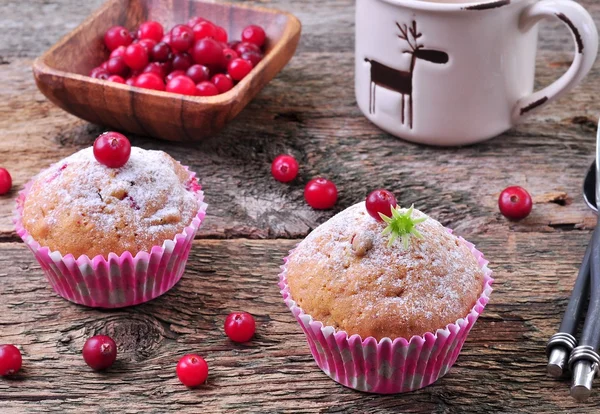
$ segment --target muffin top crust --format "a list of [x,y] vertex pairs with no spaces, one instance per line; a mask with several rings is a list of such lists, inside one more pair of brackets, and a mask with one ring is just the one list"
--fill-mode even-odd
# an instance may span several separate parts
[[58,162],[36,176],[24,201],[22,218],[23,226],[38,243],[64,255],[71,254],[76,257],[84,254],[91,258],[97,255],[107,257],[110,252],[118,254],[128,251],[133,255],[140,251],[147,251],[180,233],[193,219],[200,207],[195,192],[199,187],[196,181],[184,167],[163,151],[150,151],[132,146],[129,160],[122,168],[108,168],[95,160],[92,147],[88,147]]
[[[293,250],[285,267],[286,276],[292,299],[315,320],[351,334],[359,334],[363,339],[370,336],[379,340],[383,338],[407,338],[435,331],[466,316],[475,304],[483,289],[484,273],[468,246],[439,223],[415,209],[412,218],[428,218],[416,227],[422,238],[411,237],[408,247],[404,248],[400,239],[388,246],[390,235],[382,235],[386,224],[375,220],[367,213],[364,201],[348,208],[318,227]],[[406,213],[406,209],[397,209],[401,213]]]

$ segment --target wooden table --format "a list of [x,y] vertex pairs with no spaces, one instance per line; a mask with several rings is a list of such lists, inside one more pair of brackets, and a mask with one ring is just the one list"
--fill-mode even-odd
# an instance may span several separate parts
[[[44,166],[91,144],[103,128],[72,117],[48,102],[35,87],[30,69],[31,61],[101,4],[101,0],[2,0],[0,8],[0,165],[12,171],[14,191],[0,198],[0,343],[18,343],[24,354],[24,370],[13,380],[0,380],[0,412],[184,412],[188,413],[249,412],[357,412],[514,413],[597,412],[600,408],[600,393],[595,393],[586,404],[577,404],[568,395],[568,380],[558,381],[546,376],[544,346],[559,324],[595,220],[581,198],[582,178],[593,157],[596,120],[600,112],[600,63],[574,92],[535,115],[505,135],[479,145],[458,149],[427,148],[403,142],[380,131],[363,117],[355,103],[353,84],[353,0],[281,0],[260,2],[295,13],[303,23],[303,36],[295,58],[221,135],[200,144],[186,146],[131,136],[134,145],[166,151],[197,172],[205,188],[210,213],[195,242],[186,273],[180,283],[165,296],[135,308],[113,311],[87,309],[65,301],[52,292],[39,267],[13,230],[11,217],[17,190]],[[402,205],[413,204],[478,245],[491,262],[497,280],[491,302],[473,330],[455,366],[441,381],[420,391],[396,396],[367,395],[341,387],[324,375],[314,363],[299,327],[281,300],[276,281],[280,264],[287,251],[310,231],[337,212],[363,199],[369,190],[383,186],[397,193]],[[548,22],[541,31],[537,87],[547,84],[566,70],[572,58],[572,42],[562,25]],[[120,352],[118,363],[106,374],[93,373],[82,363],[81,348],[87,336],[106,332],[117,340]],[[499,214],[496,203],[499,192],[508,185],[523,185],[534,195],[533,214],[521,223],[509,223]],[[179,384],[174,369],[179,356],[192,351],[205,355],[211,369],[207,386],[191,391]],[[303,183],[319,174],[336,182],[341,194],[334,211],[317,212],[303,202]],[[247,345],[234,345],[225,338],[222,327],[225,316],[236,309],[251,312],[259,322],[255,339]],[[270,178],[270,160],[284,151],[294,154],[302,165],[299,179],[289,186]],[[593,0],[582,2],[600,23],[600,4]]]

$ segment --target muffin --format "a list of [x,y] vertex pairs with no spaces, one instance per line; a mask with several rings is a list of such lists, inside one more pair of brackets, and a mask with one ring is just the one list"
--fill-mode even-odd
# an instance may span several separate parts
[[88,306],[109,308],[127,306],[144,302],[167,292],[182,276],[194,236],[205,215],[202,191],[193,173],[162,151],[148,151],[133,146],[128,161],[121,168],[108,168],[95,159],[91,146],[62,160],[43,171],[27,184],[17,200],[16,230],[36,256],[54,289],[62,296],[71,301]]
[[[411,223],[413,235],[397,232],[404,226],[377,221],[368,214],[363,201],[347,209],[317,228],[291,252],[280,276],[280,284],[285,301],[301,324],[318,365],[331,377],[344,385],[364,391],[387,393],[410,391],[430,384],[446,373],[455,361],[469,331],[485,305],[491,292],[491,273],[482,255],[473,246],[418,210],[398,209],[396,214]],[[394,241],[397,236],[403,239]]]

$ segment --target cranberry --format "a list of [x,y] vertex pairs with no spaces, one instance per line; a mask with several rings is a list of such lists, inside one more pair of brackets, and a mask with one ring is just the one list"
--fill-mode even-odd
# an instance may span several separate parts
[[130,77],[125,80],[125,84],[129,85],[130,86],[134,86],[137,79],[137,77],[135,76],[131,76],[133,77]]
[[163,42],[158,42],[152,49],[151,55],[153,60],[159,62],[165,62],[171,60],[173,56],[171,49],[168,44]]
[[172,79],[167,83],[165,91],[175,93],[192,96],[196,95],[196,86],[194,82],[190,78],[186,76],[177,76]]
[[108,70],[108,60],[106,61],[104,61],[99,67],[105,70]]
[[128,30],[121,26],[114,26],[107,30],[104,36],[104,42],[106,46],[111,52],[120,46],[127,46],[131,44],[133,40]]
[[179,360],[176,368],[176,372],[179,379],[184,385],[190,388],[194,388],[199,386],[205,382],[208,376],[208,366],[205,360],[197,354],[187,354]]
[[112,82],[124,84],[125,82],[125,81],[121,76],[115,75],[111,75],[107,80]]
[[211,81],[216,87],[219,93],[224,93],[232,89],[233,87],[233,82],[230,76],[225,74],[217,74],[212,77]]
[[193,63],[193,61],[191,57],[188,53],[177,53],[174,57],[172,63],[172,69],[175,70],[179,70],[186,71]]
[[262,27],[255,25],[250,25],[243,30],[241,35],[242,41],[249,42],[255,44],[260,47],[264,44],[266,37],[265,31]]
[[225,321],[224,328],[226,334],[233,342],[247,342],[255,335],[255,321],[251,314],[244,312],[235,312],[230,314],[229,314]]
[[228,39],[227,31],[222,27],[220,26],[216,26],[215,31],[215,40],[226,43]]
[[228,43],[228,47],[234,50],[236,50],[237,46],[242,43],[238,40],[235,40]]
[[223,56],[223,66],[226,68],[230,62],[239,57],[239,56],[236,51],[227,47],[222,50]]
[[0,345],[0,376],[7,376],[12,375],[16,373],[21,369],[22,363],[22,357],[21,353],[18,348],[13,345],[6,344],[4,345]]
[[382,189],[372,191],[367,197],[366,200],[366,209],[369,215],[373,217],[376,221],[383,221],[379,213],[380,213],[388,217],[392,216],[391,208],[396,206],[397,202],[395,196],[390,192],[386,190]]
[[93,69],[90,73],[90,77],[98,79],[107,80],[110,75],[110,74],[106,69],[99,67]]
[[171,37],[171,47],[175,50],[182,52],[187,51],[193,46],[194,40],[194,33],[191,28],[185,25],[177,25],[172,28],[170,33]]
[[262,54],[262,52],[260,48],[255,44],[247,42],[242,42],[238,44],[233,48],[239,55],[241,55],[248,52],[252,52],[260,54]]
[[186,76],[188,76],[196,84],[210,79],[210,73],[208,67],[201,65],[195,64],[191,66],[186,72]]
[[196,95],[199,96],[214,96],[219,94],[219,91],[217,87],[212,83],[207,81],[203,81],[196,85]]
[[150,39],[142,39],[137,42],[137,43],[141,45],[145,48],[147,52],[149,57],[153,56],[152,55],[152,51],[154,47],[157,43],[154,40]]
[[117,347],[113,339],[104,335],[97,335],[90,338],[88,338],[84,345],[82,353],[83,353],[83,357],[87,365],[94,370],[100,371],[109,368],[115,362],[117,355]]
[[165,34],[161,40],[161,42],[165,43],[171,47],[171,35],[169,34]]
[[238,81],[244,78],[253,68],[252,63],[246,60],[239,58],[230,61],[227,67],[227,70],[232,79]]
[[129,69],[125,62],[123,57],[119,56],[108,59],[107,70],[111,75],[115,75],[126,76],[129,71]]
[[164,34],[164,30],[162,25],[155,21],[146,21],[140,25],[138,29],[137,36],[140,39],[151,39],[155,41],[155,42],[159,42],[162,38]]
[[12,186],[12,178],[9,172],[4,168],[0,168],[0,195],[2,195],[7,194],[10,190]]
[[273,161],[271,167],[271,172],[274,178],[279,181],[285,183],[289,182],[295,179],[298,173],[298,164],[294,157],[287,155],[278,155]]
[[128,46],[123,57],[126,63],[130,68],[135,70],[139,70],[143,68],[148,64],[149,60],[148,52],[144,46],[138,43]]
[[[125,165],[130,157],[131,147],[129,140],[122,134],[115,132],[107,132],[98,136],[93,145],[93,152],[94,156],[99,163],[111,168],[119,168]],[[153,75],[147,74],[147,76],[155,76]]]
[[176,77],[181,76],[187,76],[185,71],[179,70],[175,70],[171,72],[165,77],[165,82],[168,83],[173,79]]
[[334,206],[337,200],[337,189],[334,183],[324,178],[316,178],[309,181],[305,186],[304,195],[306,202],[315,209],[328,209]]
[[206,38],[216,38],[217,31],[216,27],[213,23],[206,21],[197,24],[192,28],[194,35],[195,42],[196,41]]
[[143,73],[153,73],[157,75],[161,80],[165,78],[170,71],[170,62],[151,62],[144,68]]
[[532,209],[532,199],[529,193],[523,188],[519,186],[511,186],[503,190],[500,195],[498,201],[499,208],[502,214],[507,218],[511,220],[520,220],[528,216]]
[[221,65],[223,57],[221,44],[213,39],[208,38],[204,38],[196,42],[192,51],[192,55],[195,62],[206,66],[213,65]]
[[163,91],[165,90],[165,84],[160,76],[153,72],[146,72],[148,73],[143,73],[137,77],[134,83],[134,86],[142,88],[150,89],[154,90]]
[[121,56],[121,58],[124,54],[126,49],[126,46],[119,46],[110,53],[110,55],[109,59],[112,58]]
[[258,53],[252,52],[245,52],[240,56],[241,58],[251,62],[254,68],[262,59],[263,55]]
[[195,16],[197,17],[193,17],[188,20],[188,24],[187,22],[188,27],[192,27],[192,28],[199,23],[208,21],[208,20],[202,17]]

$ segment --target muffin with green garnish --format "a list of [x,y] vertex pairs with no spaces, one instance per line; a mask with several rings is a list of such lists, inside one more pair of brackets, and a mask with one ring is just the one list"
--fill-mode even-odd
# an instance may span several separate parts
[[438,222],[412,207],[405,209],[394,206],[388,209],[390,214],[370,215],[363,201],[347,209],[317,228],[291,252],[280,276],[280,285],[285,300],[305,332],[314,357],[320,368],[337,382],[355,389],[379,393],[393,393],[413,390],[430,384],[446,373],[455,361],[469,331],[485,305],[491,292],[491,273],[483,256],[473,245],[456,236]]

